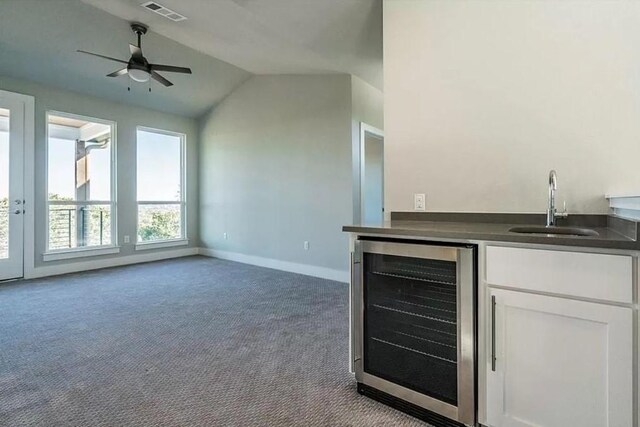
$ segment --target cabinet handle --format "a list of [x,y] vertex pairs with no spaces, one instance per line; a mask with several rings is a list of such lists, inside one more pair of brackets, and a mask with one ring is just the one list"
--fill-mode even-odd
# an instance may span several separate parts
[[491,298],[491,357],[491,367],[492,371],[496,372],[496,339],[495,335],[496,331],[495,321],[496,313],[496,298],[494,294]]

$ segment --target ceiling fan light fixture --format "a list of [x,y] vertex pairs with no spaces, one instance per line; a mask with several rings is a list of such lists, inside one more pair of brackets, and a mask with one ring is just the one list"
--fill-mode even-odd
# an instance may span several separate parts
[[149,74],[146,70],[131,68],[128,71],[129,76],[134,80],[138,82],[145,82],[149,81],[150,77],[150,72]]

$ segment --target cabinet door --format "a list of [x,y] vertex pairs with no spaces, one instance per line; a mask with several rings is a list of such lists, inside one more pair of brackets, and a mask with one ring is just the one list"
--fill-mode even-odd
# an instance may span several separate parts
[[[495,323],[489,325],[487,380],[487,422],[494,427],[631,427],[633,416],[633,354],[632,309],[505,290],[491,289],[490,318],[495,316]],[[495,354],[495,367],[491,366],[492,354]]]

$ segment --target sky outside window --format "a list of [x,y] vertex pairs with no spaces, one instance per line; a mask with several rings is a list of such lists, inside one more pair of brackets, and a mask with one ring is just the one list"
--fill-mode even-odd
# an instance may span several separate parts
[[138,130],[137,135],[137,201],[180,201],[181,173],[181,152],[182,140],[180,136],[162,134],[148,131]]
[[[179,136],[161,134],[144,131],[138,131],[137,175],[138,201],[180,201],[181,165],[181,140]],[[64,198],[75,199],[75,140],[67,139],[49,138],[49,177],[48,186],[50,195],[54,194]],[[110,200],[110,149],[92,150],[89,155],[90,159],[89,170],[91,182],[91,200]],[[9,143],[9,132],[0,132],[0,199],[8,197]]]
[[[138,136],[137,166],[138,170],[137,176],[138,200],[143,201],[159,200],[164,201],[180,201],[180,180],[181,138],[176,136],[139,131]],[[71,199],[75,199],[75,140],[49,138],[49,194]],[[91,184],[91,200],[110,200],[110,149],[92,150],[89,155],[89,169]]]
[[[76,151],[76,139],[71,139],[50,137],[48,141],[48,192],[50,197],[66,200],[76,200],[76,178],[75,173]],[[97,148],[90,150],[88,156],[88,170],[90,190],[87,200],[98,201],[111,201],[111,142],[107,147],[101,149]],[[50,127],[50,134],[54,133]],[[94,145],[90,143],[86,146]]]

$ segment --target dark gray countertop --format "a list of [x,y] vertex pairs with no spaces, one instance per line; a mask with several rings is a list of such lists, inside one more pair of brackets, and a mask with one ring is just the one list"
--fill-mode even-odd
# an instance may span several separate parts
[[565,236],[538,234],[522,234],[510,232],[511,227],[525,225],[544,225],[544,215],[532,214],[484,214],[462,213],[434,213],[394,212],[391,216],[391,220],[382,224],[368,224],[344,226],[342,231],[360,234],[373,234],[385,236],[395,236],[458,240],[493,241],[600,248],[634,250],[640,250],[640,243],[638,239],[638,222],[608,215],[572,215],[567,220],[559,221],[558,225],[587,227],[598,232],[599,236]]

